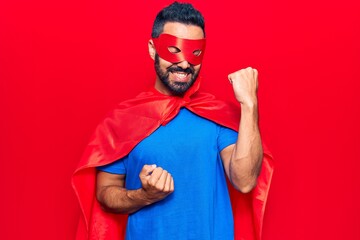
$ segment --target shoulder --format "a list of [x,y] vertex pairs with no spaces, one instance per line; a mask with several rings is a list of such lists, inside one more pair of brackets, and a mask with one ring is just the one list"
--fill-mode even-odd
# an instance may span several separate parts
[[204,92],[199,92],[194,95],[192,101],[189,107],[191,111],[205,118],[213,121],[220,125],[236,130],[238,126],[240,119],[240,105],[233,102],[220,99],[217,98],[212,94]]

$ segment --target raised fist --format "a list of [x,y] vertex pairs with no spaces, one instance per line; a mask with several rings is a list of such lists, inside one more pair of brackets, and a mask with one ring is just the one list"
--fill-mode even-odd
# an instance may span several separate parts
[[258,77],[258,72],[255,68],[247,67],[249,68],[239,70],[235,72],[228,75],[228,78],[233,87],[234,93],[237,100],[239,103],[251,106],[252,105],[257,104],[257,99]]

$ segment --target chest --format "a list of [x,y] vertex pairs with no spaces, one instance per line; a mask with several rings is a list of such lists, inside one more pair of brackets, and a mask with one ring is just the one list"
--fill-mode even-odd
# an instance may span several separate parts
[[138,144],[133,150],[130,155],[130,157],[134,163],[140,167],[146,164],[157,164],[157,165],[170,170],[177,171],[180,166],[188,166],[188,165],[201,167],[205,164],[211,164],[211,161],[216,161],[216,157],[218,153],[217,148],[217,141],[219,129],[216,124],[208,120],[198,116],[183,108],[178,115],[170,122],[165,126],[161,126],[153,133]]

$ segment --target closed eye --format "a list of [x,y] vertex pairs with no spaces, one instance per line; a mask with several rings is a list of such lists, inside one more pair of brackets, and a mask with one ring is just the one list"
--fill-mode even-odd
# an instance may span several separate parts
[[192,52],[194,53],[193,54],[196,56],[200,56],[202,52],[201,50],[196,50]]
[[168,49],[170,52],[175,54],[180,52],[182,51],[178,48],[174,46],[170,46],[169,48],[168,46]]

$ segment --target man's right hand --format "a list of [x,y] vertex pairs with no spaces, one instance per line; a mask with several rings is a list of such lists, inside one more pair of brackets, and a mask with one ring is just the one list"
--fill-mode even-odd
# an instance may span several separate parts
[[146,198],[150,203],[156,202],[162,200],[174,191],[174,182],[173,178],[170,173],[160,167],[156,167],[156,165],[144,165],[139,175],[142,185],[143,190]]
[[174,182],[171,174],[161,168],[154,165],[144,165],[139,175],[142,184],[141,188],[133,190],[127,190],[125,187],[125,174],[113,174],[101,171],[98,171],[97,176],[97,184],[96,195],[99,202],[104,210],[115,213],[128,214],[133,213],[146,206],[162,200],[174,191]]

